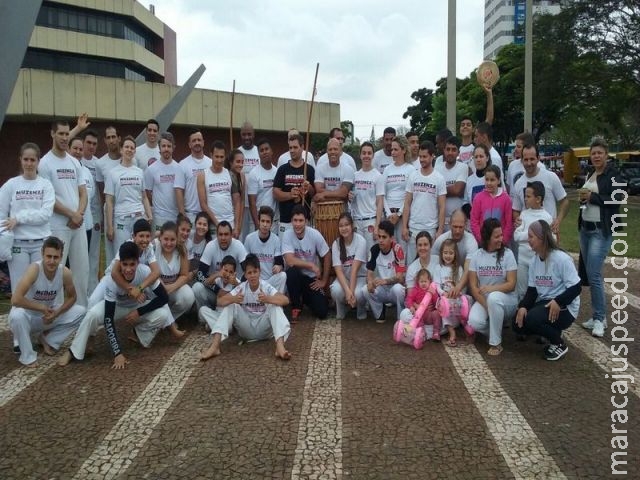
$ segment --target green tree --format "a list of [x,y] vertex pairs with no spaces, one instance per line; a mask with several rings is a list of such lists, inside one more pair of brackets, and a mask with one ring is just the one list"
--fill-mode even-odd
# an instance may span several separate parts
[[431,120],[433,105],[432,107],[434,93],[432,89],[424,88],[420,88],[412,93],[411,98],[418,104],[407,107],[406,111],[403,115],[404,120],[410,116],[410,124],[413,131],[417,132],[421,139],[427,139],[427,126]]

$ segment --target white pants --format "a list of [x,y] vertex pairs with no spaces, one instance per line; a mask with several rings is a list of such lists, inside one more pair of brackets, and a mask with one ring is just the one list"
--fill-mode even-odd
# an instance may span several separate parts
[[[219,333],[224,341],[228,336],[232,327],[235,327],[241,338],[248,340],[262,340],[274,337],[276,340],[282,337],[286,341],[290,332],[290,324],[283,311],[282,307],[270,304],[266,305],[266,312],[259,317],[251,319],[241,305],[235,304],[231,304],[222,309],[217,319],[211,320],[211,334]],[[208,307],[203,307],[199,313],[209,323],[208,317],[212,315],[212,310]]]
[[201,282],[197,282],[193,285],[192,289],[194,296],[196,305],[198,310],[205,306],[215,308],[217,303],[217,294],[212,290]]
[[282,271],[276,274],[272,274],[266,281],[276,289],[280,293],[284,293],[286,289],[286,272]]
[[92,229],[91,238],[89,245],[89,275],[87,291],[89,295],[90,295],[97,285],[99,280],[100,258],[100,247],[102,234],[101,230]]
[[[336,315],[337,319],[344,319],[346,315],[347,307],[345,300],[345,292],[337,278],[330,286],[330,293],[336,304]],[[358,277],[354,294],[356,298],[357,308],[357,319],[365,319],[367,315],[366,310],[367,297],[365,296],[366,286],[366,277]]]
[[7,262],[11,283],[11,292],[14,293],[20,279],[27,269],[30,264],[41,259],[42,248],[43,240],[26,241],[14,240],[12,251],[12,259]]
[[[376,217],[366,220],[354,220],[355,227],[357,232],[365,238],[367,247],[367,259],[368,259],[372,246],[376,243],[373,232],[376,227]],[[370,227],[372,227],[370,232]]]
[[515,315],[517,308],[517,296],[513,292],[508,294],[500,292],[490,292],[486,299],[488,311],[478,302],[474,303],[470,310],[468,324],[477,332],[489,337],[489,344],[493,346],[501,344],[503,324],[506,316],[508,320]]
[[169,306],[173,319],[176,320],[190,310],[195,301],[195,297],[192,289],[189,285],[185,284],[177,290],[169,294]]
[[45,333],[46,341],[53,349],[58,350],[66,338],[73,333],[80,323],[86,311],[84,307],[76,304],[64,313],[58,317],[50,324],[44,324],[42,317],[42,313],[17,307],[13,307],[10,311],[9,316],[9,324],[14,336],[18,341],[21,353],[19,359],[20,363],[27,365],[31,364],[37,360],[37,355],[33,348],[31,337],[31,333]]
[[88,309],[92,308],[99,303],[104,300],[104,298],[106,287],[106,276],[111,274],[110,273],[102,277],[102,278],[91,294],[88,300]]
[[379,318],[382,313],[383,305],[388,302],[395,303],[397,311],[397,315],[399,315],[403,308],[405,295],[405,287],[398,283],[391,285],[383,285],[376,287],[373,293],[369,293],[366,283],[361,289],[371,308],[373,314],[376,319]]
[[52,235],[57,237],[64,242],[64,249],[61,264],[64,265],[69,257],[69,262],[77,297],[77,303],[85,307],[87,306],[87,297],[89,274],[89,259],[86,232],[83,228],[75,229],[64,228],[59,230],[53,230]]
[[[70,348],[74,358],[80,360],[84,359],[87,343],[90,336],[95,336],[100,326],[102,326],[104,321],[105,302],[103,300],[88,311],[80,324]],[[148,348],[159,330],[167,325],[168,309],[163,308],[159,308],[140,316],[134,328],[137,336],[142,346]],[[114,322],[118,322],[122,318],[126,316],[134,308],[124,308],[116,306],[114,317]]]
[[125,242],[131,240],[133,233],[133,226],[137,220],[145,218],[142,214],[138,215],[131,215],[123,217],[114,217],[114,235],[113,248],[114,256],[118,252],[121,245]]

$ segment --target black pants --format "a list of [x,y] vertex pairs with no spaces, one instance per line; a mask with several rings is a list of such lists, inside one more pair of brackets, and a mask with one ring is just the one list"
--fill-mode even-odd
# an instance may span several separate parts
[[304,274],[300,268],[296,267],[291,267],[286,270],[287,279],[286,283],[291,303],[292,308],[298,309],[302,309],[303,304],[309,306],[313,314],[320,319],[325,319],[328,314],[328,303],[323,291],[318,291],[310,289],[310,285],[316,278],[311,278]]
[[516,334],[531,334],[543,336],[549,340],[551,344],[562,344],[561,332],[572,324],[575,319],[567,309],[561,310],[556,321],[552,323],[548,320],[549,314],[549,309],[544,306],[550,301],[548,300],[537,303],[529,310],[523,322],[523,327],[518,327],[515,321],[515,316],[513,322],[513,328]]

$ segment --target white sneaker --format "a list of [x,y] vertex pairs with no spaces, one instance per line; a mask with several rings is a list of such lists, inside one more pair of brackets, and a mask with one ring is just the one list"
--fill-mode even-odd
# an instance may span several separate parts
[[605,328],[605,324],[601,321],[594,321],[594,327],[593,325],[592,335],[595,337],[600,337],[600,338],[604,336]]
[[581,324],[582,327],[589,330],[592,330],[595,325],[595,322],[593,318],[591,318]]

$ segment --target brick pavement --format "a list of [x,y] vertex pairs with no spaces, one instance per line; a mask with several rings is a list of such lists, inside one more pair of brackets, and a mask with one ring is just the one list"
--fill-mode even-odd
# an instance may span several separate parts
[[[508,329],[504,334],[505,351],[498,359],[486,356],[487,343],[453,349],[431,342],[421,352],[391,343],[392,318],[384,325],[353,320],[318,323],[307,320],[295,326],[288,346],[295,356],[289,363],[275,361],[271,341],[238,346],[232,339],[223,345],[223,355],[205,364],[197,362],[197,352],[208,342],[200,327],[189,325],[189,337],[178,345],[162,334],[149,351],[126,346],[131,363],[125,371],[111,371],[109,353],[102,332],[95,353],[84,362],[64,368],[47,368],[47,361],[34,373],[18,367],[7,332],[0,332],[0,396],[6,399],[0,410],[0,479],[74,478],[274,478],[417,478],[606,478],[610,472],[611,436],[611,380],[604,377],[611,372],[610,338],[595,339],[575,324],[568,333],[570,352],[560,363],[545,362],[541,357],[541,346],[532,341],[516,343]],[[640,413],[638,393],[640,350],[635,343],[629,345],[629,366],[626,372],[637,379],[628,395],[628,422],[617,426],[628,430],[628,478],[640,478]],[[639,310],[629,306],[629,334],[640,340]],[[588,304],[588,291],[581,298]]]

